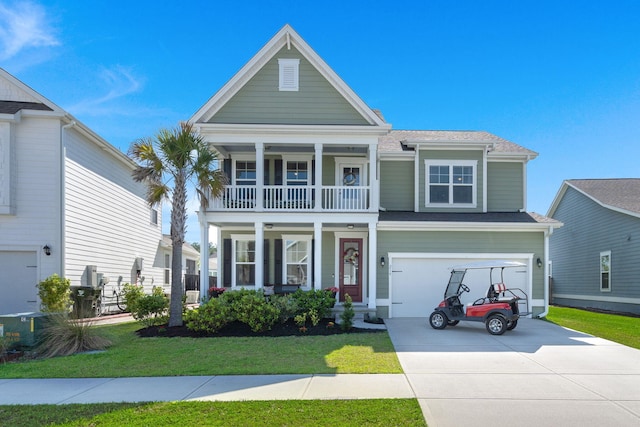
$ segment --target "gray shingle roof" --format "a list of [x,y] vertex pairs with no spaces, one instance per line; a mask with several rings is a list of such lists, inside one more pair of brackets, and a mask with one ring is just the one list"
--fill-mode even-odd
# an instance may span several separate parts
[[453,131],[431,130],[396,130],[390,132],[384,136],[379,138],[379,151],[384,152],[400,152],[405,150],[402,144],[403,141],[430,143],[449,143],[451,144],[469,142],[485,142],[494,144],[494,152],[499,153],[510,153],[537,156],[536,152],[527,149],[507,140],[485,131]]
[[50,111],[54,111],[46,105],[41,103],[31,102],[5,101],[0,101],[0,114],[14,114],[21,110],[26,109],[33,110]]
[[629,179],[587,179],[567,180],[568,183],[598,201],[602,204],[636,213],[640,213],[640,178],[631,178]]
[[535,213],[519,212],[501,212],[479,213],[441,213],[417,212],[381,211],[379,214],[379,221],[393,221],[410,222],[414,221],[427,222],[467,222],[490,223],[542,223],[547,224],[558,223],[558,221],[552,219]]

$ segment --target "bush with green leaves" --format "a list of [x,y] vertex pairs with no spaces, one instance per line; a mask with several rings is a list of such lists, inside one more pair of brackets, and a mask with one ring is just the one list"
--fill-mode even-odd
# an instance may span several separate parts
[[44,280],[38,283],[38,295],[41,301],[41,312],[58,313],[68,313],[72,304],[70,286],[70,280],[61,277],[56,274],[53,274]]
[[292,318],[299,312],[299,308],[297,300],[293,298],[290,294],[283,295],[271,295],[268,302],[279,310],[279,321],[283,323]]
[[321,319],[329,316],[335,304],[335,298],[330,291],[324,290],[317,290],[303,291],[299,289],[290,296],[296,301],[297,307],[297,313],[310,313],[313,309]]
[[[280,319],[280,311],[266,300],[262,291],[254,291],[244,290],[239,291],[240,295],[233,298],[231,305],[234,316],[237,320],[250,326],[252,332],[262,332],[270,329]],[[234,292],[226,292],[225,295],[230,295]],[[223,295],[223,300],[227,299]]]
[[184,318],[186,327],[191,330],[198,332],[216,333],[230,322],[235,320],[232,313],[231,306],[229,303],[219,298],[212,298],[207,302],[192,310],[187,311]]
[[344,295],[343,311],[340,317],[341,321],[340,325],[342,330],[346,331],[350,330],[353,326],[353,320],[355,316],[355,312],[353,308],[353,304],[352,299],[349,294]]
[[127,310],[131,313],[133,318],[141,323],[146,327],[165,324],[168,320],[169,299],[165,295],[162,287],[158,287],[154,286],[150,295],[144,294],[141,286],[129,285],[125,285],[125,296],[127,303]]
[[36,351],[40,356],[46,358],[60,356],[66,356],[81,352],[89,351],[102,350],[111,345],[111,342],[96,332],[96,329],[91,322],[73,319],[69,319],[65,313],[52,313],[45,318]]

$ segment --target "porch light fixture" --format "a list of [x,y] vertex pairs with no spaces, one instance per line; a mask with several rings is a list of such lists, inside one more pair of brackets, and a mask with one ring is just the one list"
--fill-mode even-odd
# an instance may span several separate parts
[[349,229],[353,229],[354,228],[354,224],[347,224],[347,228]]
[[540,258],[538,257],[536,261],[538,268],[541,268],[543,264]]
[[380,263],[381,267],[384,267],[385,265],[385,258],[383,255],[380,259]]
[[273,224],[265,224],[265,228],[267,229],[271,229],[273,228]]
[[44,245],[43,250],[46,256],[50,256],[51,254],[51,249],[49,245],[47,244]]

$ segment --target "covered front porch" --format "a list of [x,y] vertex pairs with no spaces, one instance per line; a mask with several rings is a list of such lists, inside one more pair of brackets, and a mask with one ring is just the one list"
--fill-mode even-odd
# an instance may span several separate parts
[[[354,304],[376,310],[376,288],[378,263],[376,233],[377,215],[360,215],[356,222],[352,215],[315,215],[300,219],[300,214],[292,215],[265,213],[259,221],[249,222],[238,221],[238,215],[216,214],[215,224],[211,213],[201,214],[201,247],[207,247],[210,226],[217,226],[218,267],[217,271],[218,285],[234,289],[262,289],[266,286],[275,286],[292,292],[297,289],[310,290],[337,288],[339,301],[344,301],[344,294],[350,294]],[[204,277],[209,276],[208,263],[202,260],[200,274]],[[207,289],[201,288],[200,298],[206,298]]]

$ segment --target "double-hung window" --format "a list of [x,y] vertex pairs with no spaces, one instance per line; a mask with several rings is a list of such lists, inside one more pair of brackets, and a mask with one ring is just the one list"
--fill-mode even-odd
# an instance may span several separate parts
[[234,239],[235,248],[234,251],[235,277],[235,282],[236,286],[255,286],[255,271],[256,267],[255,262],[255,239],[252,235],[247,237],[239,237]]
[[235,161],[235,185],[256,185],[256,161]]
[[466,207],[471,208],[476,206],[477,180],[476,175],[477,165],[477,161],[457,160],[425,160],[425,176],[426,180],[425,191],[425,206],[430,207]]
[[296,284],[302,286],[308,286],[309,273],[311,268],[311,249],[312,241],[311,236],[307,236],[301,235],[297,236],[293,235],[283,235],[284,267],[287,284]]
[[600,290],[603,292],[611,292],[611,251],[600,252]]

